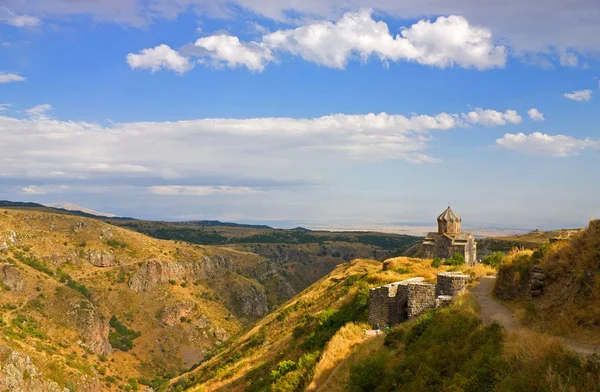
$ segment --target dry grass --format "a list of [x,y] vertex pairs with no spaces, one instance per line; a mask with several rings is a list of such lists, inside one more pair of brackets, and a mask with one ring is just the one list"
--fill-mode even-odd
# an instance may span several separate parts
[[[23,291],[9,291],[0,293],[0,313],[7,324],[19,314],[37,319],[47,337],[43,340],[34,338],[16,339],[5,336],[11,346],[31,356],[44,373],[64,385],[65,381],[80,379],[86,372],[93,376],[98,376],[92,365],[106,370],[106,376],[132,377],[162,375],[169,369],[179,372],[187,367],[181,361],[180,347],[188,347],[208,351],[214,347],[213,329],[223,328],[231,337],[242,330],[245,321],[237,317],[230,317],[232,311],[224,306],[226,297],[215,299],[217,293],[228,292],[228,287],[234,279],[243,285],[256,284],[234,273],[212,281],[188,282],[186,287],[177,284],[163,284],[152,291],[137,294],[128,288],[127,281],[141,263],[151,260],[170,262],[177,260],[199,260],[216,255],[229,257],[237,269],[259,263],[263,259],[257,255],[246,252],[153,239],[139,233],[107,224],[97,220],[68,215],[34,211],[0,210],[0,261],[12,259],[25,279]],[[105,363],[97,356],[88,352],[77,343],[81,340],[80,332],[66,316],[73,302],[84,300],[82,296],[74,290],[69,289],[56,277],[37,270],[17,260],[17,253],[35,257],[53,272],[60,268],[92,293],[93,302],[107,320],[113,315],[142,335],[134,341],[135,347],[127,353],[115,351]],[[186,322],[170,327],[163,325],[158,316],[164,307],[179,301],[194,301],[197,305],[193,313],[187,316],[194,322],[204,316],[210,320],[210,326],[203,332],[195,328],[195,324]],[[102,253],[114,256],[118,266],[105,268],[95,267],[88,260],[88,254]],[[26,305],[38,296],[44,308],[38,311]],[[116,389],[121,382],[111,385],[102,384],[103,390]],[[206,298],[197,297],[199,293],[211,294]],[[78,359],[70,360],[73,355]]]
[[338,365],[352,352],[356,345],[364,343],[367,338],[363,333],[363,329],[370,329],[369,324],[361,324],[349,323],[340,329],[327,344],[319,362],[315,370],[315,374],[312,381],[306,390],[308,392],[316,391],[323,387]]
[[318,392],[346,392],[346,382],[354,365],[361,363],[367,358],[371,358],[377,353],[384,349],[383,343],[384,341],[384,336],[380,336],[365,340],[361,343],[354,346],[352,351],[341,360],[337,366],[334,373],[330,375],[328,382],[317,389]]

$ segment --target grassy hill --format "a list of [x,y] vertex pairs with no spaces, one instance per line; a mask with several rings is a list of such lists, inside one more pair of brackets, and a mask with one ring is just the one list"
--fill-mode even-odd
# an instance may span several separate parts
[[[346,334],[355,336],[362,334],[362,328],[370,328],[365,324],[369,288],[420,275],[431,281],[435,281],[435,273],[451,268],[446,266],[439,268],[431,267],[431,260],[403,258],[391,259],[390,269],[383,272],[381,263],[371,260],[359,259],[339,266],[284,305],[260,321],[249,331],[242,335],[219,353],[190,372],[173,380],[171,386],[174,390],[223,391],[300,391],[309,386],[313,380],[322,380],[328,377],[336,360],[329,354],[340,338],[333,339],[338,334]],[[490,273],[491,269],[479,266],[475,269],[465,269],[474,275]]]
[[157,385],[200,360],[294,294],[290,285],[275,269],[272,262],[259,255],[237,250],[159,240],[96,220],[65,213],[58,214],[31,210],[0,209],[0,331],[3,338],[0,344],[0,375],[4,364],[18,353],[30,356],[48,380],[80,390],[109,390],[130,385],[130,378],[152,381]]
[[[521,315],[524,322],[538,330],[568,337],[579,342],[600,346],[600,220],[590,221],[589,227],[572,236],[570,240],[559,241],[551,245],[547,245],[537,250],[513,253],[503,260],[499,273],[496,290],[497,295],[511,304]],[[532,297],[530,287],[534,266],[538,267],[545,276],[541,295]]]

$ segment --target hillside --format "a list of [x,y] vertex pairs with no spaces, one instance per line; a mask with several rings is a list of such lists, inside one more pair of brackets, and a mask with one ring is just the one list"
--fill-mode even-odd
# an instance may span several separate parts
[[[357,260],[341,265],[280,308],[261,320],[250,330],[214,357],[202,363],[194,370],[172,381],[173,388],[207,391],[289,391],[300,390],[309,385],[316,371],[322,376],[330,371],[323,363],[329,361],[323,355],[335,335],[342,327],[361,334],[363,328],[370,328],[365,324],[369,288],[380,285],[420,275],[431,281],[435,280],[435,273],[450,269],[446,266],[437,269],[430,266],[431,260],[404,258],[391,259],[389,271],[382,271],[381,263],[371,260]],[[467,269],[472,274],[484,274],[492,271],[478,265],[477,270]]]
[[499,272],[496,293],[501,298],[509,302],[521,315],[524,322],[538,330],[567,337],[576,341],[600,347],[600,220],[590,221],[589,227],[572,236],[570,240],[559,241],[551,245],[547,245],[535,251],[513,253],[504,259]]
[[[0,209],[0,328],[3,338],[0,344],[0,374],[21,356],[28,355],[49,381],[80,390],[112,390],[128,384],[130,378],[154,381],[155,386],[199,361],[210,352],[268,313],[269,309],[293,296],[294,292],[289,284],[274,268],[273,263],[261,256],[247,252],[159,240],[96,220],[67,214]],[[19,362],[20,369],[29,373],[24,364]]]
[[158,239],[186,242],[190,244],[224,246],[238,251],[256,253],[270,260],[274,265],[275,270],[289,282],[296,294],[331,271],[338,265],[357,258],[374,258],[380,260],[394,256],[404,255],[421,242],[423,238],[406,235],[372,232],[343,232],[315,231],[301,228],[291,229],[276,229],[263,225],[254,225],[209,221],[169,222],[140,220],[129,218],[106,218],[82,212],[49,207],[34,203],[0,201],[0,207],[29,211],[49,212],[94,218],[118,226],[136,231]]

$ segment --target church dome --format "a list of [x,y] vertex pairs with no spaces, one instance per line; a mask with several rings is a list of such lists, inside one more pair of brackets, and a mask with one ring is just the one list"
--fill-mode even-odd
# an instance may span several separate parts
[[453,235],[461,233],[461,217],[456,214],[449,206],[443,213],[439,215],[437,219],[438,225],[438,234],[446,234]]
[[449,206],[443,213],[438,216],[437,221],[440,222],[461,222],[462,218],[455,213]]

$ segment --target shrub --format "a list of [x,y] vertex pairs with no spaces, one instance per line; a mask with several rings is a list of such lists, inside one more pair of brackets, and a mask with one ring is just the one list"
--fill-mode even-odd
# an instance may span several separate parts
[[85,285],[84,285],[73,280],[68,280],[66,284],[69,287],[79,292],[87,298],[89,299],[91,298],[91,294]]
[[454,253],[454,254],[451,258],[447,259],[446,260],[444,264],[446,265],[455,266],[459,266],[464,265],[465,261],[465,260],[464,256],[458,253]]
[[123,324],[113,315],[111,318],[109,323],[110,327],[114,329],[114,331],[109,332],[109,341],[112,347],[118,349],[122,351],[128,351],[133,348],[133,340],[142,335],[140,333],[132,330],[127,327]]
[[434,258],[431,264],[432,267],[437,268],[441,267],[442,263],[442,260],[439,258]]
[[486,265],[488,265],[495,268],[499,268],[503,260],[506,256],[504,253],[500,252],[495,252],[483,258],[482,263]]

